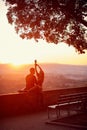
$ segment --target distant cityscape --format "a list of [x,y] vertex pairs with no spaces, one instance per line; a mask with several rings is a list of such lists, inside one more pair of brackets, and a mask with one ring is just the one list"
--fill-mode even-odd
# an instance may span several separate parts
[[[43,85],[43,89],[44,91],[58,89],[68,88],[79,87],[87,87],[87,68],[86,64],[85,66],[78,65],[80,66],[71,65],[55,64],[41,64],[41,66],[43,69],[45,73],[45,79]],[[27,75],[29,68],[33,65],[24,65],[17,68],[13,68],[12,66],[5,64],[0,64],[0,94],[17,93],[18,90],[21,89],[25,87],[25,76]]]

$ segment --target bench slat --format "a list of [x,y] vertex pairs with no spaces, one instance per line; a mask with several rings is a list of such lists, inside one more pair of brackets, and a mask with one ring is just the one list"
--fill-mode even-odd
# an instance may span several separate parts
[[[69,111],[69,107],[71,110],[71,107],[69,106],[77,104],[79,106],[80,104],[81,108],[83,104],[83,109],[86,109],[87,101],[87,92],[84,93],[77,93],[65,95],[60,95],[58,98],[57,104],[52,105],[48,106],[48,118],[49,116],[49,109],[53,109],[57,110],[58,108],[60,114],[60,110],[61,110],[63,106],[63,110],[65,105],[68,112],[69,114],[70,112]],[[76,109],[77,110],[79,107]],[[58,115],[57,116],[58,118]]]

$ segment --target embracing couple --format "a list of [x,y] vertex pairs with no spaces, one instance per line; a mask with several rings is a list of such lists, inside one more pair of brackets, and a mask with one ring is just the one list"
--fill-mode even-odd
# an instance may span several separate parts
[[25,80],[26,78],[26,88],[25,86],[24,90],[19,90],[19,92],[28,92],[37,90],[38,91],[42,91],[42,86],[44,79],[44,73],[41,67],[38,65],[36,59],[35,61],[35,68],[33,68],[33,67],[29,69],[29,73],[26,77]]

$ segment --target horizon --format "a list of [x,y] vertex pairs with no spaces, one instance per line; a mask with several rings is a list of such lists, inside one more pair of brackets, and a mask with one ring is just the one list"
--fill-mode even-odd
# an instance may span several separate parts
[[[37,63],[41,66],[55,66],[56,65],[57,66],[61,66],[74,67],[87,67],[87,65],[83,65],[79,64],[80,65],[76,64],[69,64],[55,63]],[[29,64],[31,63],[25,64],[18,64],[18,65],[10,63],[0,63],[0,66],[8,66],[9,68],[16,69],[21,69],[21,67],[30,66],[34,66],[34,63]],[[53,68],[54,68],[55,67],[53,67]]]
[[[61,65],[65,66],[63,65],[68,66],[87,66],[87,64],[72,64],[62,63],[52,62],[54,63],[50,62],[39,62],[36,64],[45,65]],[[6,65],[18,67],[22,66],[31,65],[29,66],[34,65],[34,62],[30,63],[24,63],[20,64],[10,63],[0,63],[0,65]]]

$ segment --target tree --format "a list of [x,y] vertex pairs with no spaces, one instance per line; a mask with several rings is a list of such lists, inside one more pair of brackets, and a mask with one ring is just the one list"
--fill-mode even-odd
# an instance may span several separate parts
[[43,0],[6,0],[6,4],[9,8],[8,7],[7,17],[10,24],[14,24],[16,32],[20,35],[20,37],[24,39],[24,38],[29,39],[34,38],[37,42],[38,40],[39,39],[44,39],[49,43],[53,43],[57,44],[60,42],[65,42],[66,44],[74,46],[79,53],[85,53],[85,51],[83,51],[87,49],[87,4],[86,0]]

